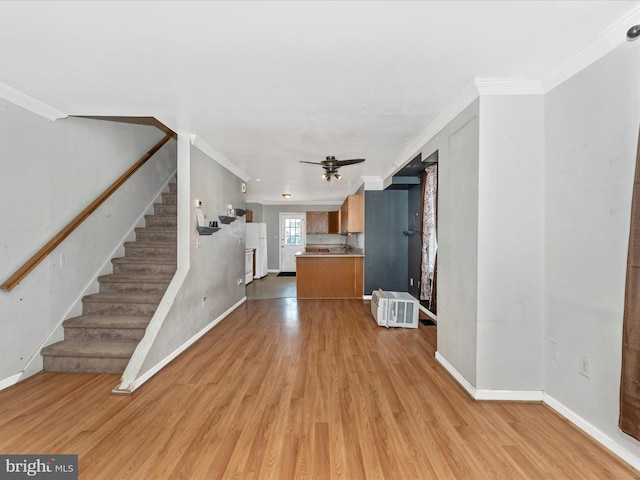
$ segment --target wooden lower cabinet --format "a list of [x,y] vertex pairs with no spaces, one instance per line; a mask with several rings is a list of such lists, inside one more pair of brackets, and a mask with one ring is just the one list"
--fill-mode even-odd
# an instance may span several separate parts
[[303,299],[334,298],[356,298],[361,299],[363,295],[363,256],[305,256],[297,256],[296,273],[296,279],[297,297]]

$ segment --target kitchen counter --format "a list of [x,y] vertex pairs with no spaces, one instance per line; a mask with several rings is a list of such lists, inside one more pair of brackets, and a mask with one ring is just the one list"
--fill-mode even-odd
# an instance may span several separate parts
[[363,294],[363,277],[364,253],[359,249],[354,249],[348,252],[341,248],[340,251],[316,252],[299,253],[296,257],[296,279],[297,297],[301,299],[362,298]]
[[302,252],[295,255],[298,257],[312,257],[316,256],[329,257],[364,257],[364,252],[360,249],[354,249],[350,251],[340,250],[334,250],[315,252]]
[[340,255],[341,256],[364,256],[364,252],[363,249],[354,248],[336,244],[306,244],[306,252],[297,254],[300,255],[311,256],[315,255],[330,256]]

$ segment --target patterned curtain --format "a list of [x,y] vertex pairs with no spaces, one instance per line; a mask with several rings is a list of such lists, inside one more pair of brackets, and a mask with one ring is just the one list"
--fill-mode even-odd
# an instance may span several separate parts
[[636,439],[640,439],[640,277],[640,134],[639,134],[634,183],[633,187],[627,265],[623,322],[623,334],[619,424],[621,430]]
[[435,265],[437,248],[436,231],[436,209],[437,187],[437,164],[429,166],[426,170],[426,179],[424,183],[423,200],[422,248],[421,275],[421,283],[420,300],[431,302],[433,294]]

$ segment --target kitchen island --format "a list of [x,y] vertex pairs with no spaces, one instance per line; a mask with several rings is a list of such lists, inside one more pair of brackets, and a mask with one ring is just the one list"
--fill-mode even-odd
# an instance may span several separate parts
[[349,250],[330,248],[322,251],[301,253],[296,256],[296,279],[297,297],[301,299],[330,299],[363,298],[363,275],[364,253],[358,249]]

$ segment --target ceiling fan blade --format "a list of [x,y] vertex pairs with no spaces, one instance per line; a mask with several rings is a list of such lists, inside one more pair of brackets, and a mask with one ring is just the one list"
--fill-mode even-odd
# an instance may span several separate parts
[[343,166],[361,163],[365,161],[365,159],[351,159],[349,160],[341,160],[334,162],[338,165],[336,166]]
[[304,163],[316,165],[323,165],[323,163],[317,162],[301,161],[300,162],[300,163]]

